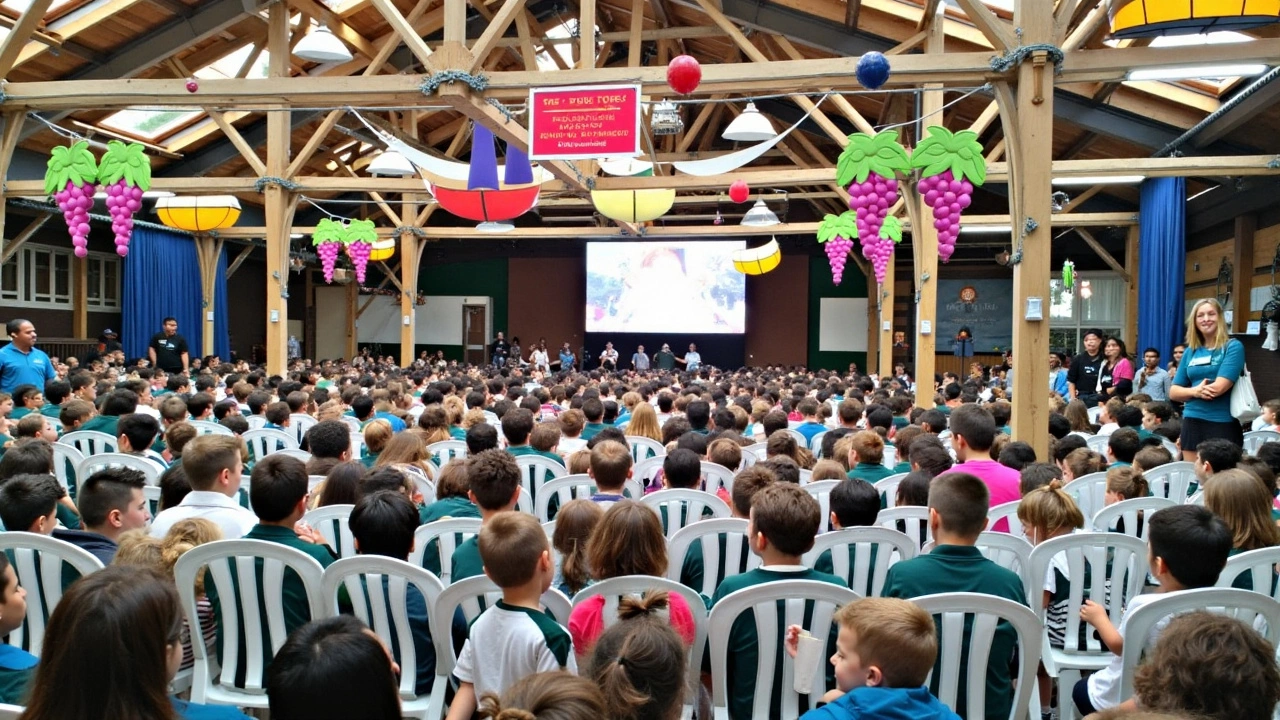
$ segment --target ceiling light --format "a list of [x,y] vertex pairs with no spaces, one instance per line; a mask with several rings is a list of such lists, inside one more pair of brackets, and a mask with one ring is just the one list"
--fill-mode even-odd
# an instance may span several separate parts
[[1145,179],[1145,175],[1114,175],[1112,176],[1070,176],[1053,178],[1051,184],[1065,186],[1089,186],[1105,184],[1136,184],[1141,182]]
[[743,112],[731,122],[722,135],[722,139],[738,142],[759,142],[769,140],[775,137],[777,133],[768,118],[759,112],[753,103],[749,102]]
[[320,26],[301,39],[293,49],[293,54],[302,59],[315,62],[348,62],[352,60],[353,56],[344,43],[333,35],[327,27]]
[[752,227],[766,227],[780,224],[780,221],[776,214],[767,207],[763,200],[757,200],[751,209],[746,212],[741,223],[742,225]]
[[399,152],[392,150],[386,150],[374,158],[368,165],[366,169],[371,175],[401,177],[417,175],[417,169]]
[[1126,79],[1131,81],[1156,80],[1170,81],[1192,79],[1206,79],[1253,76],[1267,72],[1268,66],[1264,63],[1246,63],[1244,64],[1230,64],[1142,69],[1132,70],[1127,74]]
[[961,224],[960,233],[969,234],[1009,234],[1013,231],[1011,225],[985,225]]
[[504,233],[513,231],[516,227],[512,224],[507,222],[501,222],[487,221],[478,224],[475,229],[482,233]]

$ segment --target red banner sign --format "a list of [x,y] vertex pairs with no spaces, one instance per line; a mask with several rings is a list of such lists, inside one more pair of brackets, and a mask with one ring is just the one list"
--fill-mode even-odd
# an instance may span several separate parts
[[530,90],[529,115],[530,158],[536,160],[571,160],[607,157],[633,157],[640,154],[640,85],[620,85],[616,86],[581,86]]

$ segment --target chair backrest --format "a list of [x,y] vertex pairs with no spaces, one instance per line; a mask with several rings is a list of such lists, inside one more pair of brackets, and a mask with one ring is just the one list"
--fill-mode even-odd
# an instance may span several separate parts
[[[265,707],[267,698],[263,690],[265,668],[287,638],[288,631],[284,611],[284,589],[286,570],[292,570],[304,588],[310,618],[325,617],[325,604],[322,592],[323,568],[317,560],[299,550],[273,542],[241,539],[216,541],[189,550],[176,562],[174,574],[185,613],[190,618],[199,617],[195,587],[196,576],[201,568],[208,567],[204,577],[205,586],[215,588],[220,599],[217,618],[221,648],[221,670],[216,678],[213,674],[218,664],[209,654],[203,642],[192,642],[196,665],[192,685],[192,702],[205,703],[211,700],[233,704]],[[236,687],[237,674],[244,677],[243,687]]]
[[10,556],[19,585],[26,590],[26,613],[23,625],[8,636],[8,644],[39,656],[48,619],[63,594],[64,571],[67,564],[82,577],[104,567],[101,561],[86,550],[66,542],[45,535],[16,531],[0,532],[0,552],[7,552]]
[[1181,452],[1177,444],[1165,437],[1161,437],[1161,445],[1168,451],[1169,451],[1172,457],[1177,458],[1181,457]]
[[1228,615],[1254,628],[1274,646],[1280,641],[1280,604],[1263,593],[1229,588],[1201,588],[1160,595],[1131,611],[1126,620],[1120,687],[1121,697],[1134,697],[1134,677],[1143,654],[1151,649],[1147,641],[1173,615],[1202,610]]
[[929,512],[927,507],[913,506],[902,506],[892,508],[882,509],[877,516],[876,525],[883,527],[902,531],[921,547],[928,541],[932,539],[931,531],[929,527]]
[[[1177,505],[1174,501],[1160,497],[1141,497],[1114,503],[1097,511],[1093,517],[1091,527],[1095,532],[1107,532],[1115,530],[1122,530],[1124,534],[1146,541],[1150,525],[1146,520],[1156,511]],[[1122,519],[1124,527],[1119,526]]]
[[282,430],[263,428],[255,430],[249,430],[241,435],[242,439],[246,442],[255,460],[259,460],[277,451],[287,449],[297,449],[298,445],[296,438],[290,433]]
[[1106,472],[1098,472],[1085,475],[1075,479],[1066,484],[1062,489],[1071,496],[1086,519],[1090,518],[1105,506]]
[[17,705],[7,704],[0,704],[0,720],[19,720],[25,711],[25,707]]
[[649,438],[640,436],[627,436],[626,438],[633,458],[633,462],[637,463],[641,461],[652,457],[665,456],[666,452],[665,447],[661,442],[653,440]]
[[819,534],[812,549],[803,555],[802,562],[806,567],[815,568],[823,553],[830,553],[831,573],[845,580],[848,587],[861,595],[868,597],[879,597],[890,567],[898,561],[910,559],[916,556],[918,548],[913,539],[898,531],[880,527],[853,527]]
[[636,462],[632,469],[632,477],[647,488],[653,481],[658,473],[662,468],[666,457],[664,452],[663,455],[655,456],[640,460]]
[[[756,683],[750,718],[770,718],[775,686],[780,681],[779,705],[782,718],[795,718],[802,714],[798,693],[794,689],[795,662],[784,661],[781,667],[776,666],[778,651],[788,627],[798,625],[825,641],[832,626],[832,617],[838,608],[861,597],[847,588],[820,581],[795,580],[760,584],[731,593],[718,601],[709,616],[709,640],[714,712],[716,717],[727,717],[728,701],[728,680],[727,673],[729,646],[732,627],[740,617],[754,622],[757,635],[757,677],[771,680]],[[825,672],[815,672],[808,694],[811,703],[826,693]]]
[[815,457],[821,458],[821,450],[824,437],[829,431],[827,430],[822,430],[814,435],[809,441],[807,445],[808,449],[813,453]]
[[651,493],[640,498],[640,502],[654,509],[663,521],[665,534],[668,539],[672,538],[676,532],[692,523],[708,518],[728,518],[732,516],[730,507],[715,494],[692,489],[676,488]]
[[[1092,631],[1081,632],[1080,610],[1086,599],[1104,606],[1113,624],[1119,626],[1126,604],[1141,592],[1148,572],[1146,543],[1128,535],[1110,532],[1071,533],[1047,540],[1034,547],[1031,554],[1030,579],[1042,586],[1052,568],[1068,578],[1069,587],[1064,634],[1063,652],[1098,655],[1109,652]],[[1046,612],[1042,603],[1035,603],[1037,613],[1043,618]]]
[[799,479],[798,484],[802,486],[809,484],[812,480],[813,471],[809,469],[801,468],[799,470]]
[[300,447],[306,433],[310,428],[318,423],[318,420],[313,416],[303,413],[291,413],[289,422],[290,427]]
[[892,469],[897,463],[897,450],[895,446],[889,445],[884,446],[882,456],[882,465],[887,468]]
[[354,557],[356,553],[354,542],[348,523],[355,504],[338,504],[320,507],[305,513],[303,520],[323,536],[326,542],[340,558]]
[[[588,474],[574,474],[556,478],[544,484],[533,501],[532,507],[528,511],[537,516],[540,522],[547,522],[552,520],[550,508],[552,497],[557,499],[557,508],[574,499],[591,497],[597,490],[595,482]],[[643,497],[643,489],[638,481],[633,476],[624,482],[623,496],[638,500]]]
[[345,587],[356,616],[380,637],[389,651],[395,652],[395,660],[400,667],[399,690],[402,700],[416,699],[418,661],[413,635],[415,619],[409,616],[409,587],[416,588],[423,598],[429,623],[444,586],[438,578],[422,568],[394,558],[369,555],[342,558],[324,570],[322,592],[328,614],[335,615],[339,612],[339,596],[341,589]]
[[1105,456],[1109,445],[1110,435],[1093,435],[1086,440],[1088,449]]
[[[958,711],[957,703],[961,686],[966,690],[965,718],[986,718],[987,671],[989,664],[1008,662],[1008,658],[990,656],[992,642],[1001,622],[1007,623],[1015,633],[1019,671],[1015,676],[1011,720],[1026,719],[1031,697],[1036,688],[1036,671],[1041,655],[1044,630],[1043,621],[1027,607],[1010,600],[980,593],[944,593],[913,598],[912,602],[934,616],[938,631],[939,658],[929,681],[937,680],[936,697],[944,704]],[[962,658],[967,659],[967,678],[960,675]],[[972,617],[971,629],[966,639],[965,626],[968,617]]]
[[250,429],[263,429],[268,422],[264,415],[251,415],[246,417],[246,420]]
[[1270,595],[1273,599],[1280,600],[1280,584],[1277,580],[1277,567],[1280,563],[1280,546],[1273,546],[1245,552],[1229,557],[1219,576],[1217,587],[1224,588],[1232,587],[1238,576],[1247,572],[1254,591]]
[[733,485],[734,471],[718,464],[707,461],[701,461],[701,475],[703,480],[704,488],[707,492],[715,493],[719,488],[723,488],[731,494]]
[[446,440],[430,444],[426,447],[426,451],[430,454],[437,466],[442,467],[452,460],[459,458],[465,458],[468,454],[468,449],[465,441],[457,440]]
[[794,428],[798,425],[798,423],[784,430],[794,438],[798,446],[802,448],[808,448],[808,441],[805,435]]
[[52,444],[54,471],[55,476],[58,480],[68,491],[74,499],[78,486],[74,481],[76,470],[86,457],[73,446],[59,441]]
[[1273,430],[1255,430],[1253,431],[1245,432],[1243,438],[1243,447],[1244,452],[1250,455],[1256,455],[1258,449],[1264,443],[1280,441],[1280,433]]
[[305,463],[311,460],[312,454],[303,450],[295,448],[284,448],[286,449],[281,449],[271,454],[277,454],[295,458]]
[[360,432],[361,428],[361,424],[359,420],[352,415],[344,415],[338,418],[346,424],[351,432]]
[[87,457],[98,453],[117,452],[118,448],[118,439],[104,432],[85,430],[68,432],[57,441],[75,447],[80,453]]
[[365,446],[363,433],[359,431],[351,431],[349,434],[351,458],[356,459],[360,459],[364,457],[365,453]]
[[127,468],[137,470],[144,474],[147,485],[158,485],[160,475],[164,472],[158,463],[142,456],[119,453],[102,453],[86,457],[77,467],[75,473],[76,477],[77,491],[82,486],[89,476],[101,469],[110,468]]
[[[213,434],[231,436],[235,434],[233,431],[217,422],[195,420],[190,423],[197,431],[198,436]],[[265,424],[265,417],[263,421]]]
[[566,476],[568,473],[564,465],[542,455],[515,455],[515,460],[521,471],[521,485],[531,496],[536,501],[540,488],[549,481]]
[[999,520],[1006,520],[1009,528],[1008,533],[1019,538],[1024,537],[1024,531],[1020,520],[1017,515],[1017,510],[1021,500],[1016,500],[996,505],[988,510],[988,528],[994,527]]
[[749,454],[753,455],[757,461],[767,459],[767,442],[760,442],[741,448],[744,455]]
[[440,570],[439,576],[443,584],[448,585],[451,579],[451,562],[454,551],[466,540],[478,534],[481,524],[480,518],[447,518],[422,525],[415,531],[414,548],[408,561],[418,567],[428,567],[423,563],[429,551],[433,554],[433,560],[438,561]]
[[1183,461],[1177,461],[1164,464],[1143,472],[1143,476],[1147,479],[1151,495],[1172,500],[1176,503],[1184,503],[1189,494],[1189,490],[1192,483],[1196,482],[1196,477],[1194,463]]
[[[1023,580],[1025,597],[1034,597],[1036,584],[1030,576],[1030,557],[1033,547],[1029,541],[1003,532],[983,531],[974,544],[985,558],[1018,575]],[[936,545],[932,540],[924,545],[920,554],[926,554],[932,551]]]
[[1204,490],[1198,490],[1198,491],[1190,495],[1187,499],[1185,504],[1204,506]]
[[882,500],[882,506],[885,508],[895,508],[897,491],[898,487],[902,481],[910,473],[900,473],[888,476],[874,483],[874,487],[880,495]]
[[1095,406],[1093,407],[1087,408],[1087,413],[1090,423],[1097,424],[1099,418],[1103,409],[1099,406]]
[[[738,518],[717,518],[695,522],[676,532],[668,542],[668,578],[680,582],[684,563],[691,549],[696,543],[701,553],[703,572],[700,587],[691,588],[710,598],[723,579],[757,567],[761,564],[760,558],[749,550],[747,531],[748,520]],[[725,548],[721,551],[721,538]]]
[[819,534],[825,533],[830,530],[830,493],[842,481],[838,480],[825,480],[801,485],[803,489],[818,501],[820,508],[820,515]]

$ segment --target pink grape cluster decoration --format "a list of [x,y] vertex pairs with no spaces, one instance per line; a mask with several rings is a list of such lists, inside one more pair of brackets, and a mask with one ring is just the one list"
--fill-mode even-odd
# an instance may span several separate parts
[[982,146],[975,132],[965,130],[954,133],[941,126],[930,126],[926,137],[916,147],[911,157],[911,167],[921,169],[921,177],[917,184],[917,190],[932,210],[934,226],[938,233],[938,253],[941,260],[946,263],[953,254],[960,227],[961,215],[971,203],[974,187],[984,184],[986,169]]
[[[873,135],[854,133],[848,137],[848,142],[837,163],[837,183],[847,188],[850,195],[849,206],[855,216],[854,227],[864,255],[872,264],[877,283],[883,284],[895,242],[882,233],[889,210],[899,198],[899,174],[905,175],[910,171],[911,161],[905,149],[899,144],[897,131],[885,131]],[[833,250],[827,249],[828,258],[832,260]]]
[[324,218],[319,221],[312,235],[313,244],[321,261],[323,275],[326,283],[332,283],[336,262],[344,247],[347,230],[344,225],[329,218]]
[[93,206],[98,167],[94,156],[89,150],[87,141],[80,141],[66,147],[56,147],[52,149],[45,178],[45,192],[53,197],[62,213],[73,242],[75,256],[82,258],[86,257],[89,231],[89,211]]
[[848,256],[853,247],[852,238],[857,236],[857,230],[854,211],[850,210],[838,215],[826,214],[817,231],[817,241],[822,243],[832,271],[832,277],[834,285],[840,285]]
[[150,188],[151,180],[150,159],[145,155],[143,146],[136,143],[127,144],[117,140],[108,141],[108,148],[100,162],[98,178],[107,195],[106,205],[111,218],[117,254],[122,257],[127,256],[134,222],[134,214],[141,209],[143,193]]
[[373,220],[353,220],[347,224],[344,239],[347,254],[351,260],[355,273],[357,283],[364,285],[367,267],[373,244],[377,239],[376,227]]

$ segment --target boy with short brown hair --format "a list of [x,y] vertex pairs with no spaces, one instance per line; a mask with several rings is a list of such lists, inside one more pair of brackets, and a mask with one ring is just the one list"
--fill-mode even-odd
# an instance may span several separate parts
[[590,499],[606,510],[618,501],[624,499],[623,492],[626,480],[632,476],[632,457],[627,446],[618,442],[610,440],[601,442],[592,449],[589,474],[598,489]]

